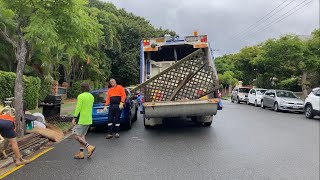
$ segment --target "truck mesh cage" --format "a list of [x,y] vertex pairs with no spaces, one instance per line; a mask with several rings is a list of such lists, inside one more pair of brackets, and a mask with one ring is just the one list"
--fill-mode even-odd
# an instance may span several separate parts
[[213,93],[218,87],[217,79],[214,72],[213,67],[210,66],[207,58],[204,51],[200,49],[180,60],[176,63],[160,73],[155,76],[151,78],[131,91],[136,91],[140,89],[144,97],[145,102],[160,101],[174,101],[186,99],[198,99],[209,94]]

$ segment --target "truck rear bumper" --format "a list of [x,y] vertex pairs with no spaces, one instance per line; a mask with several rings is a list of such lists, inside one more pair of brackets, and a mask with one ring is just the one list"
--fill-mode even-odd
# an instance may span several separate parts
[[219,99],[210,99],[206,100],[193,100],[177,101],[173,101],[151,102],[146,102],[143,104],[145,113],[145,118],[160,118],[177,117],[198,116],[204,116],[215,115],[217,112]]

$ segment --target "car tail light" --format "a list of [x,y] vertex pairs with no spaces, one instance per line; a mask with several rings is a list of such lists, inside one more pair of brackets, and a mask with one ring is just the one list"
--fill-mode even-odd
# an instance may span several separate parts
[[201,40],[200,38],[201,42],[207,42],[207,36],[205,35],[206,36],[201,36]]

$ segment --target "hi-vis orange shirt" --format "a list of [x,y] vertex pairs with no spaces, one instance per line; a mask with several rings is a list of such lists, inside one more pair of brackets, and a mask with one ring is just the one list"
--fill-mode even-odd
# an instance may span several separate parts
[[126,98],[126,96],[124,88],[120,85],[116,85],[115,87],[108,88],[107,96],[105,105],[112,104],[120,104],[120,102],[124,103]]
[[15,120],[12,116],[5,114],[2,115],[0,115],[0,120],[4,120],[11,121],[14,125],[15,128]]

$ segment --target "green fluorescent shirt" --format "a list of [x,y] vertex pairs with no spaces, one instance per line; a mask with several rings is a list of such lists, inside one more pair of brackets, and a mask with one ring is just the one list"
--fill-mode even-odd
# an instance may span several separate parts
[[92,94],[88,92],[85,92],[77,96],[77,103],[76,108],[74,113],[74,117],[78,117],[79,116],[78,120],[78,124],[83,125],[91,125],[92,123],[92,111],[94,100],[94,98]]

